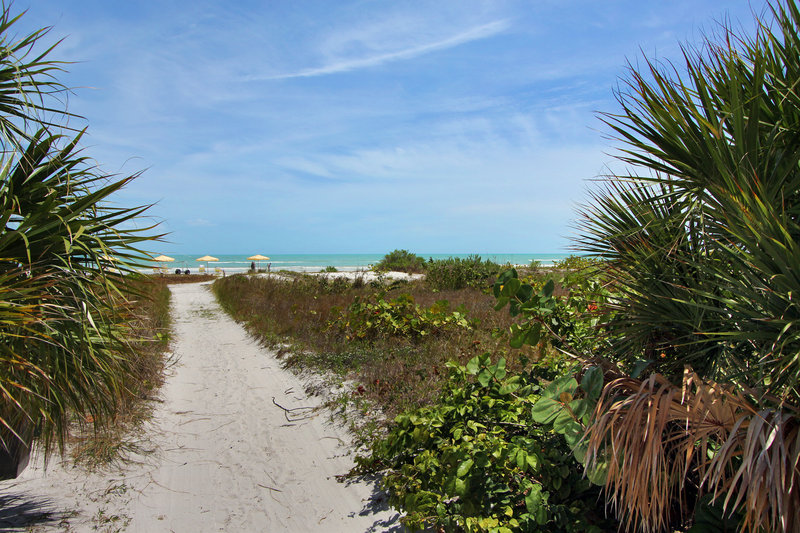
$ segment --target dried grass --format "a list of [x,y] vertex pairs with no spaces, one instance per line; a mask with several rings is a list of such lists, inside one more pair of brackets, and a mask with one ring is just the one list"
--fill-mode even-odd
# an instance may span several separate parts
[[[465,362],[479,353],[490,352],[495,358],[502,355],[509,359],[510,368],[518,368],[517,358],[509,356],[507,332],[511,318],[493,310],[494,298],[477,289],[433,292],[423,282],[399,283],[387,288],[310,276],[297,276],[290,281],[275,277],[230,276],[215,282],[214,290],[223,307],[237,320],[246,325],[249,331],[267,345],[280,347],[291,344],[290,355],[283,357],[287,366],[295,365],[338,373],[355,383],[353,394],[371,401],[390,419],[404,410],[428,404],[437,398],[446,375],[445,362],[449,360]],[[403,293],[410,294],[419,306],[428,307],[441,300],[448,300],[451,310],[463,305],[470,319],[478,320],[478,327],[472,330],[453,331],[417,342],[395,337],[356,342],[348,340],[335,328],[329,328],[328,324],[358,298],[367,299],[382,291],[387,291],[386,298],[394,298]]]

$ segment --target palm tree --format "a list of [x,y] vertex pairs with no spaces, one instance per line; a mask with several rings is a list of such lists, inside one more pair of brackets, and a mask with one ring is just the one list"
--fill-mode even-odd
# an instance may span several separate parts
[[100,426],[113,414],[131,367],[125,300],[131,272],[144,256],[138,245],[153,238],[150,227],[135,228],[146,207],[120,208],[107,203],[109,197],[137,176],[119,178],[103,174],[77,148],[84,131],[76,133],[63,125],[69,116],[59,99],[67,93],[54,77],[62,68],[61,63],[48,59],[53,47],[31,58],[31,52],[48,30],[40,30],[14,42],[8,38],[16,20],[5,5],[0,16],[0,217],[0,447],[0,476],[14,477],[24,465],[27,451],[34,442],[40,442],[47,454],[56,443],[62,446],[71,418],[83,419],[89,416]]
[[608,384],[589,430],[591,461],[608,460],[610,499],[629,523],[647,531],[664,531],[684,524],[703,491],[720,497],[728,514],[741,510],[749,530],[797,531],[800,526],[800,435],[798,375],[800,365],[800,17],[797,5],[788,1],[773,8],[774,28],[761,21],[756,37],[745,38],[724,27],[718,40],[707,39],[702,50],[684,48],[685,72],[647,60],[641,70],[633,68],[619,99],[623,111],[604,118],[625,145],[619,158],[629,168],[626,174],[607,177],[582,212],[578,249],[603,258],[621,296],[612,304],[618,312],[607,326],[610,347],[607,357],[629,363],[649,361],[650,374],[641,379],[621,378]]

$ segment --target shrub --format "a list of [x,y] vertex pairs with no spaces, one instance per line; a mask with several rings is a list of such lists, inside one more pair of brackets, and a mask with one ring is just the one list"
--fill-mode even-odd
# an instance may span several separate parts
[[467,287],[480,288],[485,288],[492,284],[493,280],[505,267],[488,260],[483,260],[477,255],[471,255],[466,258],[449,258],[445,260],[429,260],[426,267],[426,282],[433,290],[459,290]]
[[385,255],[383,259],[376,264],[373,268],[377,271],[396,271],[410,273],[420,273],[425,271],[426,264],[424,259],[406,250],[399,250],[397,249]]
[[530,371],[508,376],[503,359],[492,365],[487,356],[473,358],[466,366],[450,364],[450,376],[438,404],[398,416],[388,436],[375,444],[369,459],[359,458],[359,471],[384,471],[384,485],[389,491],[391,504],[405,512],[404,523],[413,528],[433,528],[444,531],[600,532],[613,530],[613,525],[603,518],[602,502],[598,502],[599,489],[584,478],[581,466],[573,457],[563,439],[551,432],[549,427],[530,422],[530,413],[543,383]]
[[[795,272],[800,259],[800,180],[800,99],[796,90],[800,63],[800,8],[789,1],[775,3],[772,22],[757,21],[758,34],[750,39],[723,27],[719,41],[706,40],[700,49],[685,49],[680,68],[646,59],[641,70],[632,68],[619,97],[622,111],[604,118],[624,145],[620,150],[626,173],[607,177],[581,214],[579,250],[604,258],[603,270],[613,279],[614,296],[607,301],[605,367],[608,380],[587,431],[589,464],[607,464],[606,495],[629,530],[672,531],[693,525],[691,531],[794,531],[800,522],[798,386],[800,339],[800,279]],[[530,290],[509,279],[499,292],[528,323],[514,339],[537,342],[554,315]],[[553,400],[549,416],[566,417],[564,406]],[[717,506],[707,506],[709,496],[715,497]],[[577,353],[587,359],[597,353]]]
[[600,262],[597,258],[586,256],[571,255],[563,259],[559,260],[553,262],[553,268],[557,270],[580,271],[585,270],[598,265]]
[[402,337],[414,340],[433,335],[452,328],[462,328],[469,329],[471,326],[464,309],[449,311],[449,302],[442,300],[426,309],[415,304],[413,297],[407,294],[402,294],[392,300],[386,300],[384,294],[380,293],[373,302],[356,299],[350,306],[344,316],[335,316],[328,326],[342,332],[348,340],[368,340],[380,337]]

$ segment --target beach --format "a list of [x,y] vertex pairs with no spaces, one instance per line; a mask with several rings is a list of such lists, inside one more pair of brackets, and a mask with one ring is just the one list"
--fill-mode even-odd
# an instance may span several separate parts
[[55,458],[45,472],[38,456],[18,479],[0,482],[0,531],[127,531],[136,532],[275,531],[375,532],[400,530],[398,514],[388,508],[375,480],[336,481],[354,465],[349,435],[321,406],[325,397],[306,392],[306,381],[282,368],[273,351],[261,347],[221,310],[204,282],[171,286],[173,323],[172,360],[152,418],[136,436],[138,450],[127,464],[92,473]]
[[[229,274],[246,272],[255,262],[256,270],[263,271],[278,272],[282,270],[293,272],[313,273],[325,271],[330,266],[341,272],[368,272],[384,258],[384,254],[268,254],[270,260],[254,261],[246,258],[251,254],[212,254],[218,261],[197,261],[205,254],[169,254],[172,261],[163,263],[153,262],[142,268],[143,272],[150,273],[155,268],[160,268],[171,274],[177,269],[188,270],[193,274],[201,273],[201,269],[206,273]],[[548,266],[570,255],[563,253],[493,253],[465,254],[422,253],[417,255],[425,259],[441,260],[451,258],[465,258],[476,255],[499,264],[507,264],[529,266],[533,260],[540,262],[542,266]]]

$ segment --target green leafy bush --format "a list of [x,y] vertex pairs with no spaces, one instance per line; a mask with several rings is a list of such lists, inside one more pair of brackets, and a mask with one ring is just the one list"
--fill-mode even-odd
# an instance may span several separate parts
[[[583,476],[582,467],[574,458],[566,441],[552,431],[553,422],[562,411],[545,404],[542,415],[549,425],[537,424],[532,413],[541,394],[548,390],[533,371],[508,376],[504,358],[492,364],[486,355],[473,358],[465,367],[450,363],[450,377],[438,404],[398,416],[387,438],[374,444],[371,457],[359,459],[361,470],[384,471],[384,483],[390,494],[390,503],[405,512],[404,523],[413,528],[438,527],[445,531],[497,532],[526,531],[569,532],[600,532],[614,529],[603,517],[602,503],[598,502],[599,489]],[[574,437],[576,420],[562,421],[564,427]],[[554,390],[563,399],[562,383],[558,381]],[[585,415],[590,403],[585,403],[578,414]],[[597,395],[602,385],[602,379],[592,392]],[[550,417],[550,410],[555,411],[556,417]]]
[[324,268],[323,272],[330,272],[334,273],[339,271],[338,270],[335,266],[329,265]]
[[591,268],[596,266],[601,262],[594,257],[571,255],[561,260],[553,261],[553,269],[560,270],[579,271]]
[[479,255],[471,255],[466,258],[449,258],[445,260],[431,260],[427,263],[426,282],[433,290],[459,290],[467,287],[482,288],[489,286],[491,282],[505,267],[488,260],[482,260]]
[[363,301],[358,298],[350,305],[344,316],[334,316],[328,327],[341,331],[350,340],[369,340],[381,337],[402,337],[414,340],[439,333],[448,329],[459,328],[468,329],[472,327],[464,309],[450,311],[448,302],[442,299],[426,309],[416,304],[412,296],[404,293],[391,300],[385,300],[385,294],[379,293],[374,301]]
[[551,278],[542,286],[519,279],[516,269],[510,269],[499,276],[493,287],[493,293],[497,300],[495,309],[499,310],[508,305],[510,315],[517,318],[520,322],[511,326],[510,346],[517,349],[525,345],[544,347],[550,346],[576,354],[601,353],[605,350],[607,341],[604,336],[604,324],[612,313],[609,306],[612,296],[599,275],[590,276],[584,271],[562,277],[560,283],[564,295],[557,297],[554,293],[555,283]]
[[374,270],[379,271],[396,271],[410,273],[420,273],[425,271],[426,265],[425,260],[415,254],[403,249],[397,249],[385,255],[383,259],[374,266]]

